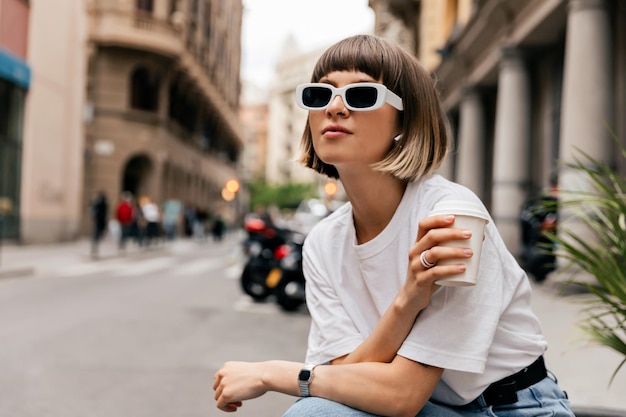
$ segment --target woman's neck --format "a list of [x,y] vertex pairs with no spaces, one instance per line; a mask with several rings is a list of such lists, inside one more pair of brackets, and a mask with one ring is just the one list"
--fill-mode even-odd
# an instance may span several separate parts
[[367,174],[361,173],[353,176],[341,174],[342,184],[351,203],[357,243],[362,244],[373,239],[384,230],[392,218],[403,197],[407,182],[398,179],[390,175],[377,172],[371,172]]

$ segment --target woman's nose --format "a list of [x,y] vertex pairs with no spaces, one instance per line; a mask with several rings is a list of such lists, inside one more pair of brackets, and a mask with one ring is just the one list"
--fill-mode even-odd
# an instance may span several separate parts
[[344,104],[342,97],[339,95],[335,95],[331,100],[327,109],[327,113],[328,112],[332,114],[340,114],[344,115],[348,112]]

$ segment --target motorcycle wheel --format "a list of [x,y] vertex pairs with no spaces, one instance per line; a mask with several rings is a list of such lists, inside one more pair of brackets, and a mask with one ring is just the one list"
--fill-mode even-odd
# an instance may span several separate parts
[[304,304],[304,284],[293,280],[282,279],[275,289],[276,301],[283,311],[291,312],[297,310],[300,306]]
[[270,294],[270,289],[265,285],[266,273],[263,271],[256,270],[248,265],[247,264],[242,273],[240,281],[242,290],[256,301],[264,301]]

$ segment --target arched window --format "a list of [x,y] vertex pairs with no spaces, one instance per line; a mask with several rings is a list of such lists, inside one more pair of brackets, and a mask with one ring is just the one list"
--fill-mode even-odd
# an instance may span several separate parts
[[131,81],[130,102],[131,108],[146,111],[158,111],[159,81],[158,75],[143,67],[136,68],[131,75]]
[[136,3],[136,9],[139,10],[146,12],[152,13],[153,9],[153,0],[137,0]]

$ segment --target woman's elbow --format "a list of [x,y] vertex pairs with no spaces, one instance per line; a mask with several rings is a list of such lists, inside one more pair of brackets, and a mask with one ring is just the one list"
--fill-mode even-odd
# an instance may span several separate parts
[[393,400],[389,405],[389,417],[414,417],[421,411],[428,399],[423,397],[416,389],[402,389],[395,392]]

